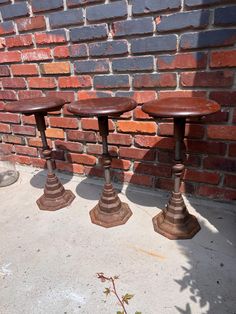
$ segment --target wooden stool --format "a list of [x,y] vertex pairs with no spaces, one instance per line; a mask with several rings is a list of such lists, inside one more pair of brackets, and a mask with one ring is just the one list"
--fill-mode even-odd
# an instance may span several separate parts
[[194,98],[166,98],[168,99],[150,101],[142,106],[143,111],[156,118],[174,118],[175,157],[175,164],[172,169],[174,176],[174,190],[167,206],[164,211],[153,218],[154,230],[159,233],[170,239],[186,239],[191,238],[200,230],[200,226],[195,216],[189,214],[184,203],[180,190],[181,176],[184,170],[181,153],[181,149],[183,142],[185,131],[185,126],[186,118],[196,117],[200,117],[215,113],[220,110],[220,106],[216,102],[200,98],[192,97]]
[[108,116],[115,115],[120,115],[135,108],[137,105],[135,101],[128,98],[111,97],[107,98],[101,98],[77,101],[67,105],[67,110],[72,113],[83,117],[98,116],[99,132],[102,138],[103,150],[103,162],[105,181],[105,185],[99,202],[90,212],[91,221],[95,224],[108,228],[123,224],[129,219],[132,213],[129,207],[126,203],[122,203],[113,188],[111,181],[110,169],[111,165],[111,158],[108,149],[107,137],[109,133],[108,122]]
[[44,190],[44,194],[37,200],[37,204],[40,209],[43,210],[55,211],[71,204],[75,197],[73,193],[69,190],[65,190],[63,186],[53,171],[53,167],[51,157],[51,150],[48,145],[45,133],[46,127],[44,118],[47,114],[47,112],[60,110],[65,103],[62,99],[51,97],[40,97],[38,98],[18,101],[6,104],[4,110],[9,112],[16,113],[21,113],[27,115],[34,115],[35,117],[37,128],[40,132],[43,146],[43,154],[46,160],[47,167],[48,171],[46,183]]

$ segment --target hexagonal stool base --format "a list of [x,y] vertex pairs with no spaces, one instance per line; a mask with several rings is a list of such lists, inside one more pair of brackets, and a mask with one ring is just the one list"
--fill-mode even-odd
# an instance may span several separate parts
[[116,212],[108,213],[100,210],[100,208],[99,204],[94,207],[90,212],[90,216],[92,223],[96,224],[103,227],[108,228],[120,225],[125,224],[130,217],[132,216],[132,212],[129,207],[128,204],[122,202],[121,205],[120,209]]
[[193,237],[201,228],[196,217],[190,214],[188,214],[188,218],[185,222],[181,223],[171,223],[165,219],[164,213],[162,212],[161,212],[152,219],[153,223],[154,229],[156,232],[161,234],[171,240],[184,239],[189,239]]
[[75,198],[75,195],[69,190],[64,190],[64,192],[61,196],[53,198],[49,198],[45,196],[45,194],[40,197],[36,202],[40,210],[55,211],[70,205]]

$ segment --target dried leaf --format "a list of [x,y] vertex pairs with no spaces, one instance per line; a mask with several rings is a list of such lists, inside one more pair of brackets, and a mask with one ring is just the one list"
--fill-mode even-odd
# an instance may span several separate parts
[[103,292],[107,297],[111,292],[110,288],[105,288],[105,290]]
[[129,300],[130,300],[135,296],[127,293],[123,296],[122,297],[122,301],[128,305],[129,304]]

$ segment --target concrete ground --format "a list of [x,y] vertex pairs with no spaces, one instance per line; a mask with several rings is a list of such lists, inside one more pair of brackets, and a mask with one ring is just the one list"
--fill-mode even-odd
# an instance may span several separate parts
[[63,183],[77,195],[71,206],[55,212],[43,212],[38,209],[35,201],[42,193],[42,188],[45,181],[45,171],[21,166],[19,181],[10,187],[0,189],[0,314],[116,314],[120,309],[114,296],[106,297],[103,291],[110,283],[103,283],[96,278],[96,273],[101,272],[108,276],[120,275],[116,288],[121,296],[126,293],[134,294],[126,313],[133,314],[137,311],[143,314],[173,314],[177,313],[194,314],[236,314],[236,211],[235,204],[230,204],[203,200],[188,197],[186,203],[190,211],[197,216],[203,229],[191,240],[171,241],[154,232],[152,225],[152,217],[158,213],[168,199],[168,194],[126,186],[120,187],[120,198],[128,203],[134,214],[125,225],[109,229],[102,228],[90,222],[89,211],[97,203],[103,181],[68,176],[63,174],[59,175]]

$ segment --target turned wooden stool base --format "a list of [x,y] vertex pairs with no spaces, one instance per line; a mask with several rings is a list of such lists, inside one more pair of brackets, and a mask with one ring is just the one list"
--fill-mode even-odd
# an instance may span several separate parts
[[175,193],[173,192],[170,200],[165,210],[157,215],[153,218],[153,222],[154,230],[159,233],[171,240],[184,239],[189,239],[193,237],[201,228],[196,217],[190,214],[186,208],[184,201],[180,193]]
[[40,210],[55,211],[70,205],[76,196],[69,190],[65,190],[63,186],[55,174],[48,174],[47,179],[47,181],[44,189],[44,193],[36,202]]
[[92,223],[108,228],[120,225],[125,224],[130,217],[132,216],[132,212],[129,207],[126,203],[121,202],[117,194],[113,188],[112,184],[105,184],[102,195],[98,204],[90,211],[90,215]]
[[118,212],[110,213],[106,213],[108,212],[101,211],[99,204],[94,207],[90,212],[90,216],[92,223],[96,224],[103,227],[108,228],[118,226],[126,223],[131,216],[132,216],[132,212],[129,207],[128,204],[121,202],[121,207]]

